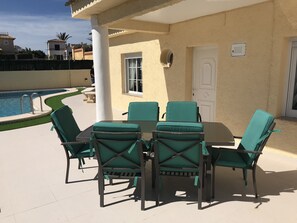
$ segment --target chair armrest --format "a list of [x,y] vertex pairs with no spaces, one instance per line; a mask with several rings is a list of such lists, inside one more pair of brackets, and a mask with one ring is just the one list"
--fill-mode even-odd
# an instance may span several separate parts
[[228,151],[240,153],[247,153],[258,154],[262,154],[262,152],[260,151],[247,150],[237,149],[233,149],[229,148],[219,147],[219,150],[223,150],[227,151],[226,150]]
[[202,118],[200,113],[198,111],[197,117],[198,115],[198,120],[196,121],[201,122],[202,122]]
[[242,137],[240,136],[232,136],[237,139],[242,139]]
[[128,112],[124,112],[124,113],[121,114],[124,115],[128,114]]

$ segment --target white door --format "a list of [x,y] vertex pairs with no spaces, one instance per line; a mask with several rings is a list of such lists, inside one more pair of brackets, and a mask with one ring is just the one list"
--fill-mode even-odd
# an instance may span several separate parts
[[297,117],[297,74],[296,76],[297,68],[297,42],[293,42],[292,44],[291,57],[290,68],[289,77],[288,92],[287,97],[286,112],[286,116],[291,117]]
[[194,101],[197,101],[202,119],[202,121],[215,121],[216,99],[216,87],[217,65],[217,51],[218,51],[216,47],[195,47],[193,53],[193,91],[192,93]]

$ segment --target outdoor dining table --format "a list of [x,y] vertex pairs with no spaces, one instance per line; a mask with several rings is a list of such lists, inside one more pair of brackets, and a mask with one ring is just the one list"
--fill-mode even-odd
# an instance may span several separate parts
[[[219,122],[202,122],[204,129],[204,140],[209,151],[211,153],[212,146],[233,146],[235,142],[234,137],[231,132],[223,123]],[[152,133],[156,128],[158,121],[139,121],[115,120],[110,121],[103,121],[103,122],[126,123],[132,123],[139,124],[141,129],[142,135],[143,140],[150,140],[152,137]],[[211,163],[211,156],[207,156],[206,159],[207,165],[206,180],[208,181],[207,184],[208,185],[204,194],[204,200],[209,201],[211,196],[210,195]],[[82,142],[89,142],[93,128],[93,125],[87,128],[80,133],[76,138],[77,141]]]
[[[208,147],[213,146],[233,146],[234,144],[234,138],[231,132],[223,123],[219,122],[202,122],[202,123],[204,127],[204,139]],[[150,140],[152,137],[152,132],[157,129],[156,128],[158,121],[137,121],[117,120],[114,120],[110,121],[103,121],[103,122],[126,123],[132,123],[139,124],[141,129],[142,134],[142,138],[146,140]],[[93,125],[91,125],[80,133],[76,138],[77,141],[82,142],[88,142],[90,139],[91,133],[93,129]]]

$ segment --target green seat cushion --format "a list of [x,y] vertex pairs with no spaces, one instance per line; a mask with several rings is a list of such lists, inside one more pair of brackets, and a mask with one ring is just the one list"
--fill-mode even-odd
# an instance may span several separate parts
[[[76,136],[81,132],[72,114],[72,113],[71,109],[67,106],[63,106],[63,107],[51,113],[51,117],[53,124],[61,137],[63,142],[75,142],[76,140]],[[78,150],[79,151],[80,150],[82,145],[80,144],[76,144],[78,145],[67,145],[67,147],[71,154],[75,156]]]
[[158,103],[156,102],[131,102],[129,103],[128,114],[128,120],[151,121],[158,121],[159,119],[159,110]]
[[170,121],[190,122],[197,122],[198,120],[198,112],[197,103],[193,101],[172,101],[167,103],[166,112],[166,121],[172,122]]
[[[262,110],[256,110],[249,123],[243,136],[240,144],[239,149],[247,150],[256,151],[259,149],[261,142],[259,141],[261,137],[268,133],[269,128],[272,124],[274,121],[274,117],[270,114]],[[255,156],[255,154],[254,154],[248,153],[250,154],[240,154],[247,163],[251,164]]]

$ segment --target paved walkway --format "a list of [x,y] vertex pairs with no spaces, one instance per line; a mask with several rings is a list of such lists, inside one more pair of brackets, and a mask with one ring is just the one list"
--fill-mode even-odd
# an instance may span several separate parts
[[[251,174],[249,173],[249,185],[245,187],[242,178],[242,171],[223,168],[217,168],[216,197],[211,203],[203,202],[204,210],[197,210],[197,197],[193,182],[177,180],[172,178],[164,179],[161,199],[165,204],[155,208],[154,197],[150,185],[150,173],[148,172],[146,211],[140,211],[140,201],[135,201],[131,195],[140,193],[132,188],[127,188],[128,184],[122,181],[115,185],[106,187],[105,201],[107,206],[103,208],[99,208],[99,199],[96,181],[64,184],[66,162],[65,155],[55,132],[50,130],[51,123],[37,126],[10,131],[0,132],[0,140],[1,144],[0,153],[0,223],[64,223],[121,222],[125,223],[140,222],[229,222],[270,222],[280,222],[293,223],[297,222],[296,206],[297,196],[297,156],[282,152],[269,148],[265,148],[264,153],[260,159],[257,175],[260,198],[256,200],[253,196]],[[83,102],[83,95],[64,99],[64,104],[69,104],[74,111],[74,115],[82,129],[95,122],[95,105]],[[96,175],[97,168],[84,169],[84,172],[77,170],[77,162],[73,161],[70,172],[70,180],[74,181],[92,178]],[[88,166],[96,166],[96,160],[87,160]]]

